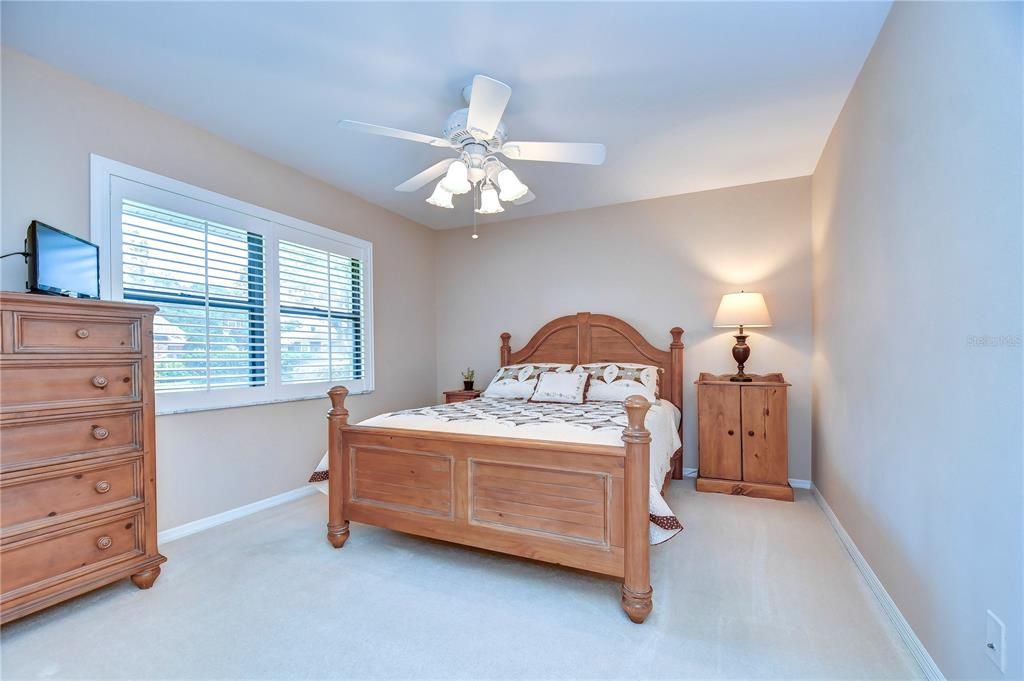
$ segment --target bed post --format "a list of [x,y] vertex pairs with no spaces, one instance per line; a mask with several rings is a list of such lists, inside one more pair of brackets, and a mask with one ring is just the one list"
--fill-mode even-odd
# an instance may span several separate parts
[[511,334],[508,332],[503,332],[500,337],[502,342],[500,350],[500,366],[502,367],[507,366],[510,362],[511,349],[510,344]]
[[643,396],[633,395],[625,400],[628,424],[622,435],[625,446],[625,519],[624,580],[621,599],[622,608],[633,622],[642,623],[652,610],[652,588],[650,584],[649,545],[649,530],[650,448],[651,436],[645,425],[645,418],[651,404]]
[[683,329],[679,327],[673,327],[670,332],[673,340],[670,345],[670,371],[673,378],[671,393],[668,398],[680,409],[684,416],[680,421],[679,432],[681,442],[679,456],[673,465],[672,474],[672,479],[683,479],[683,453],[685,449],[684,431],[685,414],[683,406],[684,382],[683,378],[684,364],[684,345],[682,341]]
[[333,405],[328,414],[329,428],[328,446],[329,456],[329,473],[328,477],[329,497],[329,514],[327,539],[336,548],[342,548],[349,536],[349,522],[345,519],[344,498],[345,480],[343,435],[342,428],[348,424],[349,413],[343,404],[349,391],[343,386],[334,386],[327,393]]

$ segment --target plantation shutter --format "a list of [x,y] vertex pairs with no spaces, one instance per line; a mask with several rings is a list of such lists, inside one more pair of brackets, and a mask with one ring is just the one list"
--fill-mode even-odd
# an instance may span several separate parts
[[125,199],[121,201],[122,285],[124,299],[158,305],[160,309],[154,320],[154,355],[157,392],[196,391],[265,386],[267,379],[266,345],[264,236],[253,232]]
[[358,258],[288,241],[280,240],[279,247],[280,358],[282,384],[291,384],[360,380],[364,378],[365,354],[364,327],[364,299],[363,262]]

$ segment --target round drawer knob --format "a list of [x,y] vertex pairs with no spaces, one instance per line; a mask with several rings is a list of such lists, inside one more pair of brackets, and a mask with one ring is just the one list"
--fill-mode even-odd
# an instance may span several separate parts
[[95,426],[92,430],[92,435],[95,439],[99,440],[103,440],[109,437],[109,430],[101,426]]
[[95,489],[97,493],[102,494],[109,492],[111,488],[111,484],[105,480],[101,480],[95,484]]
[[108,383],[108,379],[103,376],[94,376],[92,380],[93,385],[98,388],[102,388],[106,387]]
[[76,331],[76,336],[81,339],[87,339],[90,335],[89,329],[81,328]]
[[104,550],[109,549],[112,545],[112,541],[111,537],[104,535],[97,539],[96,543],[97,549]]

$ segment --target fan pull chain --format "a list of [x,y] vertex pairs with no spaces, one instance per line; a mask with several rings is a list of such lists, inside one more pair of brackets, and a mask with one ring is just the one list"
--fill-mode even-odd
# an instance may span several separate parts
[[473,197],[474,202],[473,219],[473,231],[472,238],[476,239],[480,238],[477,232],[477,210],[478,206],[479,184],[474,188]]

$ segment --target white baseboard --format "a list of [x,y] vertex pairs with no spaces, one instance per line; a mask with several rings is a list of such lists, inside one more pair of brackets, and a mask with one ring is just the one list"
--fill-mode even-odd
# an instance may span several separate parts
[[817,488],[811,485],[812,493],[844,546],[881,606],[894,625],[901,638],[920,667],[926,678],[932,681],[946,681],[944,676],[934,661],[872,569]]
[[317,492],[316,488],[311,485],[304,486],[236,508],[158,532],[158,543],[163,544],[224,524],[242,517],[292,501]]
[[[812,482],[809,480],[789,478],[789,482],[792,487],[802,489],[812,489]],[[696,477],[698,472],[697,468],[684,467],[683,470],[684,477]]]

